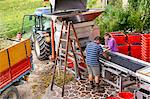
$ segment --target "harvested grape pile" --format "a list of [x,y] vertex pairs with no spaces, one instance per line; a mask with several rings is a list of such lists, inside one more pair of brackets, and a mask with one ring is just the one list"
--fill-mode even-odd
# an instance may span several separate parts
[[0,50],[5,48],[13,44],[13,42],[8,40],[0,39]]

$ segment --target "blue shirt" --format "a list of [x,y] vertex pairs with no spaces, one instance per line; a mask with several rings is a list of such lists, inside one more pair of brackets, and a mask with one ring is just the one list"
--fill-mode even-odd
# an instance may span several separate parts
[[87,65],[94,66],[99,66],[99,57],[102,55],[103,51],[102,47],[98,44],[94,42],[91,42],[87,45],[86,50],[86,61]]

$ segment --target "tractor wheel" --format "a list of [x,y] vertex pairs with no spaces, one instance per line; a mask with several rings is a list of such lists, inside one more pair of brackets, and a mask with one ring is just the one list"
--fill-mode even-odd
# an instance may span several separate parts
[[40,34],[36,34],[36,36],[34,42],[34,48],[36,55],[39,60],[44,60],[48,59],[48,57],[51,53],[50,54],[51,47],[50,49],[50,44],[46,43],[45,39],[43,36],[42,38]]
[[0,96],[0,99],[20,99],[20,98],[17,88],[15,86],[11,86],[5,90]]

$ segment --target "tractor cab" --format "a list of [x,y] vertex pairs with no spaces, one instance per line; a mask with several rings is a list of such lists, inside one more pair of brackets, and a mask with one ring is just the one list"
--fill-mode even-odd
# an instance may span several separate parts
[[33,32],[41,31],[45,31],[49,32],[50,30],[50,20],[45,17],[43,17],[43,14],[50,14],[50,12],[51,12],[49,7],[40,7],[42,8],[37,8],[33,14],[31,15],[24,15],[23,20],[22,29],[22,33],[26,33],[30,31],[30,29],[29,31],[27,25],[31,25],[29,26],[32,27]]
[[50,7],[40,7],[42,8],[37,8],[33,14],[31,15],[24,15],[23,19],[22,28],[22,34],[28,33],[26,34],[30,35],[30,36],[32,43],[32,49],[34,49],[37,57],[38,59],[43,60],[47,59],[51,52],[50,37],[51,33],[49,32],[51,31],[50,28],[50,19],[47,18],[42,15],[45,14],[50,14],[51,10],[50,11]]

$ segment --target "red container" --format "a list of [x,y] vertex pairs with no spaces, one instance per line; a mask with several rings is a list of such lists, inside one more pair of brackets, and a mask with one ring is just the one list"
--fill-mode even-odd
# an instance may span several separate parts
[[142,51],[150,52],[150,47],[145,47],[142,45],[141,47]]
[[130,44],[130,55],[133,57],[140,59],[141,57],[141,45],[137,44]]
[[142,36],[142,40],[144,40],[150,42],[150,34],[143,34]]
[[122,99],[134,99],[134,94],[130,92],[121,92],[119,93],[118,94],[119,98]]
[[148,54],[142,53],[142,56],[146,58],[144,59],[150,59],[150,55]]
[[141,43],[141,34],[139,33],[136,33],[132,34],[127,34],[127,39],[129,44],[136,43]]
[[142,43],[148,45],[150,45],[150,42],[144,39],[142,39]]
[[[73,60],[68,58],[67,63],[68,61],[68,67],[70,68],[74,68],[74,61]],[[82,62],[79,63],[79,64],[81,67],[86,68],[86,64]]]
[[141,58],[143,61],[150,62],[150,59],[146,58],[143,56]]
[[141,45],[145,48],[150,48],[150,44],[146,43],[143,43],[142,41]]
[[126,44],[118,44],[118,46],[117,46],[120,53],[127,55],[129,54],[129,44],[125,43]]
[[108,97],[105,99],[121,99],[118,97],[113,96],[112,97]]
[[119,31],[117,32],[110,32],[110,35],[120,34],[124,34],[125,33]]
[[74,65],[73,60],[72,60],[68,58],[67,60],[68,64],[69,69],[70,68],[74,68]]
[[118,34],[111,34],[111,36],[115,39],[117,44],[125,44],[126,42],[126,35],[122,33],[123,34],[120,33]]
[[142,49],[141,52],[141,53],[145,54],[150,55],[150,50],[149,52]]
[[142,60],[148,62],[150,62],[150,60],[148,59],[146,59],[142,57]]

